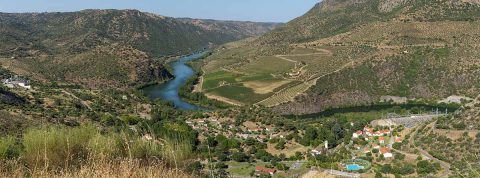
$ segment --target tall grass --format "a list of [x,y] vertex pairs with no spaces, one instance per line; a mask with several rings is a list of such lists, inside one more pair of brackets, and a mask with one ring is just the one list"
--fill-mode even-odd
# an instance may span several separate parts
[[85,159],[88,154],[88,150],[86,149],[90,139],[98,133],[97,129],[92,126],[83,126],[76,128],[68,128],[55,127],[39,129],[33,129],[26,132],[23,137],[24,152],[22,155],[22,159],[30,166],[35,168],[40,167],[44,167],[54,166],[52,167],[64,166],[68,167],[69,165]]
[[10,136],[4,138],[0,138],[0,159],[11,159],[19,155],[19,148],[15,138]]
[[89,162],[78,168],[74,169],[62,169],[58,171],[39,169],[34,170],[30,169],[20,162],[16,161],[9,161],[0,163],[0,177],[7,177],[11,178],[22,177],[57,178],[69,178],[73,177],[92,178],[121,178],[125,177],[146,178],[187,178],[194,177],[194,175],[186,173],[184,171],[172,168],[165,167],[164,163],[157,161],[145,163],[139,160],[125,159],[120,160],[97,160],[94,162]]
[[[13,137],[0,138],[0,177],[21,177],[26,175],[34,177],[151,177],[166,177],[162,175],[172,175],[183,177],[184,174],[177,169],[183,168],[190,158],[192,158],[192,146],[190,142],[179,139],[168,139],[156,138],[149,140],[134,134],[125,132],[111,132],[107,134],[102,134],[94,125],[85,125],[75,128],[55,127],[51,127],[32,129],[26,131],[20,141]],[[166,166],[175,167],[172,170],[165,167]]]

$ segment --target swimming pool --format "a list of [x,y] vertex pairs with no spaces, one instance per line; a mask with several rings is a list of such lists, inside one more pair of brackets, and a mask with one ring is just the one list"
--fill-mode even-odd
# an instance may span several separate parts
[[363,166],[361,166],[357,164],[348,164],[350,165],[346,165],[347,172],[348,171],[357,171],[363,169]]

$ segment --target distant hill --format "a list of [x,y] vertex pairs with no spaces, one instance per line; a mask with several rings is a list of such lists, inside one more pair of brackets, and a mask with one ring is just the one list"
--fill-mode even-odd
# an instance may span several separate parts
[[208,47],[253,36],[262,34],[276,27],[277,23],[263,23],[185,19],[178,19],[132,10],[86,10],[77,12],[57,13],[0,13],[0,57],[16,59],[8,61],[2,61],[3,66],[9,67],[14,71],[27,75],[31,75],[39,79],[75,82],[92,87],[115,86],[126,86],[168,77],[163,68],[162,61],[152,59],[161,57],[187,54]]
[[[230,64],[225,71],[238,75],[247,69],[253,69],[252,65],[261,64],[265,67],[268,60],[275,61],[270,63],[291,62],[296,63],[293,68],[275,74],[272,80],[282,80],[289,83],[261,96],[262,101],[254,100],[257,104],[273,107],[276,111],[286,114],[305,114],[319,112],[332,107],[367,105],[381,101],[381,98],[392,96],[435,101],[453,95],[475,97],[480,91],[480,66],[478,41],[480,32],[480,1],[474,0],[324,0],[305,14],[243,46],[224,50],[211,57],[209,65],[214,65],[226,60]],[[263,80],[247,81],[242,85],[255,90]],[[228,98],[228,94],[224,94],[217,87],[213,93]],[[235,81],[247,78],[242,76]],[[247,74],[254,75],[261,72]],[[254,81],[256,86],[251,85]]]

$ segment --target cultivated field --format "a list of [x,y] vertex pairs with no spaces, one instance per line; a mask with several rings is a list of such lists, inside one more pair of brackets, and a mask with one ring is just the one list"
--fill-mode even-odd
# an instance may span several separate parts
[[[358,83],[354,78],[367,77],[372,79],[372,75],[378,74],[378,81],[382,82],[395,79],[385,79],[400,74],[388,75],[394,68],[376,73],[370,71],[377,64],[386,65],[385,60],[405,56],[412,59],[420,50],[433,51],[435,58],[443,58],[447,56],[455,56],[469,62],[461,63],[465,66],[452,65],[441,66],[447,68],[457,68],[463,70],[475,69],[472,65],[480,65],[477,59],[470,58],[480,46],[471,44],[478,43],[477,39],[464,36],[458,37],[454,36],[461,32],[471,36],[478,32],[465,30],[479,25],[463,22],[408,23],[392,22],[378,22],[356,28],[350,32],[305,43],[292,44],[287,47],[282,47],[280,51],[267,46],[257,49],[253,45],[249,45],[250,41],[237,42],[227,45],[207,59],[206,64],[203,68],[205,74],[204,88],[203,92],[235,100],[244,104],[256,104],[271,107],[292,101],[299,95],[320,87],[311,88],[318,83],[317,81],[321,83],[335,73],[339,75],[349,75],[348,70],[342,70],[348,68],[361,70],[358,66],[366,65],[368,69],[359,72],[354,76],[350,76],[346,79],[331,82],[334,90],[345,90],[350,86],[355,86],[365,90],[369,90],[376,86],[366,85],[367,82]],[[414,73],[407,73],[406,78],[413,78]],[[465,44],[456,42],[460,37]],[[404,90],[400,87],[399,91],[393,94],[400,93]],[[389,86],[384,83],[380,83],[379,86]],[[435,62],[429,66],[439,66]],[[455,60],[448,60],[453,64]],[[384,89],[391,91],[390,87]]]
[[[243,104],[257,104],[267,106],[273,106],[293,100],[298,95],[306,91],[315,84],[318,77],[333,72],[349,61],[339,60],[331,61],[334,57],[330,50],[318,48],[296,47],[287,54],[283,55],[267,56],[256,57],[253,53],[253,49],[238,48],[234,45],[230,44],[226,46],[235,46],[231,49],[224,49],[222,56],[214,55],[207,59],[207,65],[203,67],[205,74],[203,80],[202,91],[208,94],[213,100],[217,96],[234,100]],[[243,54],[243,56],[233,55],[239,53]]]

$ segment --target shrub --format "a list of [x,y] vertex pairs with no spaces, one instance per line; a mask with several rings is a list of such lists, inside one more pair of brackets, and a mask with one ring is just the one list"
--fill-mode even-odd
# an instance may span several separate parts
[[121,119],[126,123],[129,125],[136,125],[141,119],[135,116],[122,116]]
[[428,161],[426,160],[422,160],[424,161],[419,161],[417,164],[417,172],[420,174],[427,174],[436,172],[436,167]]
[[10,137],[0,138],[0,159],[10,159],[18,157],[21,150],[20,151],[20,147],[16,142],[16,141],[14,137],[8,136]]
[[232,160],[233,160],[237,162],[244,162],[249,158],[242,152],[236,152],[232,154]]

